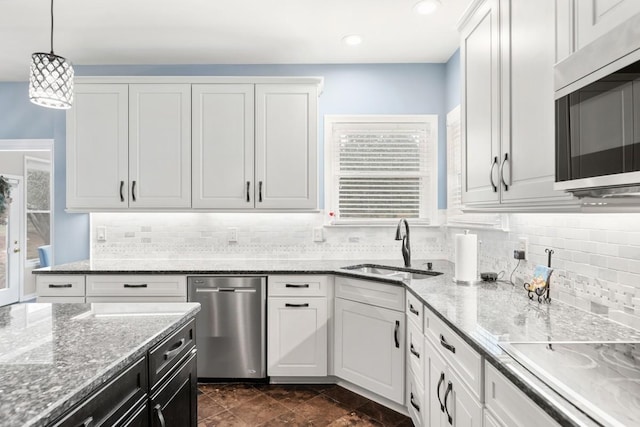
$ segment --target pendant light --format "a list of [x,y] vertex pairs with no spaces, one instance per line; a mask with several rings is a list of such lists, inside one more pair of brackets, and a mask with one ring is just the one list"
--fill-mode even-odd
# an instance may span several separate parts
[[71,108],[73,101],[73,85],[74,71],[71,63],[63,57],[54,54],[53,47],[53,31],[54,27],[53,6],[53,0],[51,0],[51,49],[50,53],[37,52],[32,54],[32,60],[30,69],[29,92],[29,97],[31,102],[44,107],[58,109],[67,109]]

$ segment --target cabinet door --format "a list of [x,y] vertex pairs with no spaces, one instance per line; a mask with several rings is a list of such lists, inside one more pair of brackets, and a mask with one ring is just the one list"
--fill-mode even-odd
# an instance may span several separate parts
[[430,425],[432,427],[449,426],[448,420],[446,416],[444,404],[444,397],[447,386],[446,377],[447,379],[447,365],[428,339],[425,338],[424,345],[425,381],[426,388],[425,392],[426,402],[426,407],[428,404],[428,409],[423,416],[426,425]]
[[128,208],[128,86],[120,84],[76,84],[74,104],[67,114],[66,134],[67,164],[67,209],[108,208]]
[[266,209],[317,209],[317,87],[310,85],[276,84],[257,84],[256,89],[256,162],[255,166],[257,186],[255,189],[256,207]]
[[640,2],[636,0],[581,0],[575,1],[576,25],[576,33],[577,49],[580,49],[625,21],[635,14],[640,13]]
[[334,359],[336,376],[342,378],[398,403],[404,406],[404,313],[342,299],[335,298],[335,355]]
[[254,84],[195,84],[192,88],[193,136],[193,177],[192,200],[194,208],[254,208]]
[[555,0],[555,62],[559,62],[563,60],[573,53],[575,49],[575,37],[574,4],[574,0]]
[[267,341],[268,353],[268,376],[327,376],[327,298],[268,298],[268,337]]
[[462,87],[462,128],[463,154],[462,199],[464,204],[495,203],[499,202],[498,177],[500,157],[500,116],[499,93],[500,74],[499,65],[499,19],[498,0],[488,0],[477,9],[472,18],[462,30],[461,55],[462,72],[464,77]]
[[129,162],[130,208],[187,208],[191,206],[191,88],[189,84],[137,84],[129,86],[130,96],[129,121]]
[[[457,427],[483,427],[483,421],[482,406],[478,401],[470,392],[458,377],[450,370],[447,382],[447,389],[450,389],[449,396],[445,390],[445,415],[450,425]],[[451,421],[449,422],[449,416],[451,417]]]
[[[561,191],[554,191],[555,173],[555,141],[553,72],[554,58],[554,0],[542,0],[534,2],[508,0],[501,2],[502,113],[503,111],[499,184],[503,203],[529,202],[537,200],[541,203],[557,198],[570,200],[571,196]],[[531,34],[536,34],[536,43],[531,43]]]
[[195,349],[194,352],[178,369],[159,389],[150,399],[151,427],[179,426],[188,426],[195,427],[197,424],[197,387],[196,360]]

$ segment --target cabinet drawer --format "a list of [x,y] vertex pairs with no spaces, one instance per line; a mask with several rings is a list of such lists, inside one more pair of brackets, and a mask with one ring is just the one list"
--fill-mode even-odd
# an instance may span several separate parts
[[149,381],[152,391],[163,377],[173,369],[179,360],[191,350],[195,345],[195,319],[192,320],[170,336],[165,339],[149,351]]
[[85,293],[85,275],[65,275],[61,276],[55,275],[37,275],[36,280],[36,291],[38,296],[45,296],[56,297],[69,296],[84,297]]
[[424,396],[424,388],[414,375],[408,375],[407,398],[407,405],[408,411],[415,427],[421,427],[424,423],[423,419],[424,415],[423,414],[427,409]]
[[74,427],[85,425],[123,426],[127,424],[134,412],[131,408],[138,405],[146,399],[146,391],[148,387],[146,357],[143,357],[119,375],[105,386],[100,389],[59,421],[54,426]]
[[63,297],[51,297],[43,296],[45,297],[37,296],[37,303],[85,303],[85,296],[77,297],[79,296]]
[[508,426],[534,427],[545,426],[558,426],[558,423],[553,420],[548,414],[541,409],[494,367],[488,363],[485,363],[485,404],[494,419],[498,421],[499,425]]
[[412,294],[406,291],[406,312],[408,320],[414,324],[422,334],[423,330],[423,313],[424,309],[422,304],[419,299]]
[[87,275],[86,296],[182,296],[186,298],[186,276],[156,275],[149,276],[143,275],[126,275],[122,276],[100,275]]
[[327,276],[297,275],[295,276],[269,276],[267,287],[269,296],[327,296]]
[[399,311],[404,311],[404,287],[372,281],[345,278],[343,277],[336,277],[335,282],[335,296],[341,298],[373,305]]
[[138,302],[142,303],[163,302],[167,303],[170,302],[186,302],[186,296],[90,296],[86,298],[86,303],[125,303]]
[[149,427],[149,412],[148,405],[145,401],[145,404],[138,408],[134,413],[123,425],[123,427]]
[[457,334],[446,325],[431,311],[425,308],[424,313],[424,334],[441,353],[449,364],[472,391],[481,403],[482,401],[482,357]]
[[424,337],[422,332],[411,322],[407,322],[407,352],[409,364],[409,368],[420,385],[423,385],[424,381]]

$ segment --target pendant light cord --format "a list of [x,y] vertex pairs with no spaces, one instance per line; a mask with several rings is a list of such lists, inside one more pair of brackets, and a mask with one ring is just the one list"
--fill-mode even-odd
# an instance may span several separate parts
[[54,2],[55,1],[51,0],[51,35],[50,39],[51,43],[51,52],[52,56],[54,54],[53,47],[53,43],[54,23]]

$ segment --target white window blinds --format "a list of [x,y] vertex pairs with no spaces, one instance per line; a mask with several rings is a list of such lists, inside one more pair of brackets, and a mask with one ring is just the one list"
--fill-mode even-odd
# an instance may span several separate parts
[[436,156],[437,144],[437,121],[434,116],[425,116],[425,120],[401,122],[391,119],[362,122],[352,121],[334,122],[331,128],[331,139],[332,201],[330,209],[334,211],[338,220],[363,221],[367,222],[405,218],[430,221],[429,208],[435,207],[436,199],[434,191],[437,175],[434,161]]

